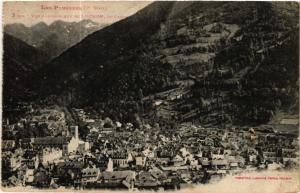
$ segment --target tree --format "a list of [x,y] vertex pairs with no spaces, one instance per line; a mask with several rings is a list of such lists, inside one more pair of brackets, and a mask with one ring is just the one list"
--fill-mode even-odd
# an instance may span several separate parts
[[110,128],[114,127],[113,121],[109,118],[107,116],[104,121],[104,123],[103,127],[106,128]]
[[138,92],[139,100],[142,100],[144,97],[142,89],[140,88]]
[[134,119],[133,124],[135,127],[140,129],[143,128],[143,124],[138,114],[136,112],[134,115]]

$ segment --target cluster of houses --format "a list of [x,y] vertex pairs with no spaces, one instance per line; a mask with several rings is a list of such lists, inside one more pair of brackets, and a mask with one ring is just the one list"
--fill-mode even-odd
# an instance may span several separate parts
[[182,188],[190,184],[205,183],[220,179],[224,176],[230,174],[237,174],[247,170],[280,169],[299,167],[299,138],[295,135],[283,133],[279,133],[268,127],[206,128],[189,123],[182,124],[176,128],[164,129],[147,125],[142,129],[135,129],[133,125],[129,123],[123,124],[106,120],[88,118],[81,109],[77,115],[86,121],[88,133],[86,137],[79,136],[79,126],[68,126],[68,129],[59,136],[53,136],[26,138],[15,140],[2,139],[2,182],[4,186],[30,186],[40,188],[57,188],[62,187],[83,189],[94,189],[98,188],[111,189],[128,189],[173,190]]

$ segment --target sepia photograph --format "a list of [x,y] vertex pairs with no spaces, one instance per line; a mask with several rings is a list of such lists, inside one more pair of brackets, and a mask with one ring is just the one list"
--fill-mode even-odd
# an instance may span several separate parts
[[299,2],[271,1],[4,1],[2,5],[2,42],[1,177],[1,192],[30,192],[39,191],[62,192],[90,191],[97,192],[134,192],[253,193],[295,193],[300,191],[299,163]]

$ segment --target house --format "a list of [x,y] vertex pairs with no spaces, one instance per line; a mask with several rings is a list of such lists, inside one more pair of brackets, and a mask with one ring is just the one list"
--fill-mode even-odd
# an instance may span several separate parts
[[192,166],[194,166],[194,168],[199,168],[197,169],[201,168],[201,165],[199,165],[199,161],[196,159],[195,158],[187,160],[190,161],[186,163],[188,163]]
[[168,165],[170,163],[171,159],[170,157],[166,156],[160,156],[156,158],[156,162],[162,165]]
[[277,160],[277,153],[275,152],[263,151],[263,157],[265,161],[272,162],[276,162]]
[[299,119],[298,118],[294,119],[290,118],[283,118],[285,119],[281,119],[280,124],[287,125],[299,125]]
[[88,142],[85,142],[81,140],[79,140],[78,144],[78,148],[77,149],[79,153],[83,153],[89,150],[90,150],[91,146],[92,145]]
[[18,178],[14,175],[10,177],[9,176],[8,183],[9,185],[16,186],[19,182]]
[[217,160],[224,159],[224,154],[216,154],[212,153],[211,156],[212,159],[214,160],[219,159]]
[[107,164],[108,166],[109,159],[106,155],[102,154],[97,154],[99,155],[96,155],[97,162],[96,163],[96,167],[100,169],[100,171],[103,171],[107,169]]
[[149,170],[149,171],[153,177],[161,182],[163,182],[167,180],[168,180],[166,173],[165,173],[160,169],[157,167],[153,167],[153,168]]
[[37,168],[39,161],[38,155],[34,156],[36,157],[27,158],[23,158],[21,161],[21,165],[23,165],[27,166],[28,169],[33,169]]
[[98,179],[100,175],[100,169],[95,167],[89,167],[82,169],[81,176],[82,184],[85,185],[88,183],[93,183],[97,182]]
[[142,153],[140,153],[136,156],[135,157],[136,165],[139,166],[145,166],[146,164],[147,157]]
[[100,184],[103,184],[99,186],[104,188],[127,189],[132,189],[134,185],[135,177],[136,175],[134,171],[124,170],[126,171],[106,171],[102,172],[99,178]]
[[200,160],[199,158],[200,165],[201,163],[202,168],[206,169],[210,168],[210,160],[209,162],[208,158],[201,158]]
[[4,151],[13,151],[11,150],[15,149],[16,145],[14,140],[2,140],[2,148],[1,146],[3,152]]
[[185,165],[185,161],[184,158],[179,155],[176,155],[171,161],[174,165],[175,166],[180,166]]
[[52,163],[56,160],[60,159],[63,155],[63,153],[62,149],[61,149],[57,147],[47,147],[39,151],[38,156],[39,159],[41,163],[45,165],[46,164]]
[[25,173],[24,180],[23,184],[26,185],[32,185],[34,178],[34,169],[27,169]]
[[14,155],[9,158],[8,159],[8,164],[10,168],[14,171],[18,169],[20,166],[21,168],[21,163],[22,157],[20,156],[16,156]]
[[279,163],[275,163],[274,162],[267,164],[268,171],[269,170],[276,170],[284,168],[283,167],[283,165]]
[[111,154],[111,158],[115,167],[117,167],[124,168],[129,166],[128,163],[128,157],[127,153],[119,152],[114,152],[112,156]]
[[145,150],[144,149],[143,154],[146,156],[144,157],[152,158],[156,157],[156,153],[152,150],[150,150],[149,148]]
[[32,185],[37,187],[40,188],[49,188],[49,187],[51,180],[47,174],[47,172],[43,170],[41,171],[39,171],[35,172],[34,177],[32,184]]
[[80,179],[81,179],[81,173],[84,165],[82,162],[76,161],[68,161],[66,162],[61,162],[57,164],[56,171],[55,170],[56,175],[55,176],[59,179],[59,183],[63,185],[72,185]]
[[281,155],[284,157],[296,157],[296,150],[291,148],[282,148],[281,151]]
[[283,161],[282,159],[283,164],[285,164],[285,165],[289,162],[295,164],[295,165],[299,164],[300,160],[299,157],[283,157]]
[[222,169],[229,169],[229,165],[227,160],[212,160],[211,163],[212,168],[217,169],[215,170]]
[[214,140],[212,138],[208,137],[206,137],[204,143],[204,145],[209,146],[214,146]]
[[232,154],[232,150],[230,149],[224,149],[224,156],[228,156]]
[[256,163],[257,161],[257,155],[253,154],[251,155],[249,155],[248,158],[250,163]]
[[192,176],[191,175],[191,171],[187,170],[183,170],[179,171],[180,178],[181,177],[185,182],[189,183],[192,181],[190,181]]
[[231,162],[230,164],[230,168],[231,170],[235,170],[238,169],[238,163],[236,162]]
[[156,152],[157,158],[156,159],[158,163],[165,164],[169,164],[172,157],[173,157],[173,153],[172,150],[168,149],[166,149],[162,150],[161,148],[157,149],[156,148]]
[[33,148],[32,143],[33,145],[34,138],[23,138],[22,140],[21,138],[19,142],[22,149],[32,149]]
[[116,130],[116,128],[110,127],[104,127],[100,129],[99,133],[103,134],[107,134],[114,133]]
[[160,182],[149,172],[147,172],[143,171],[139,173],[136,177],[135,186],[139,189],[152,189],[156,190],[160,184]]

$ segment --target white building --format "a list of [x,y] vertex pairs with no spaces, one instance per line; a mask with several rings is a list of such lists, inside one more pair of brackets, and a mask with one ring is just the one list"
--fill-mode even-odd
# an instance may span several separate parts
[[62,149],[55,147],[48,147],[44,148],[41,152],[40,150],[39,156],[39,160],[41,161],[41,163],[45,165],[46,164],[52,163],[56,160],[60,159],[62,157],[63,153]]
[[139,155],[135,157],[136,163],[136,165],[141,166],[145,166],[146,164],[146,162],[147,158],[142,154],[140,155]]
[[78,126],[74,126],[70,127],[70,136],[68,135],[66,136],[50,137],[34,138],[33,143],[33,149],[41,151],[41,154],[46,156],[46,160],[48,156],[49,155],[53,155],[58,156],[60,153],[56,151],[44,152],[44,149],[49,148],[47,149],[56,148],[62,150],[62,155],[66,155],[70,153],[78,151],[83,152],[87,151],[90,147],[88,142],[83,142],[83,141],[79,139],[78,130]]

